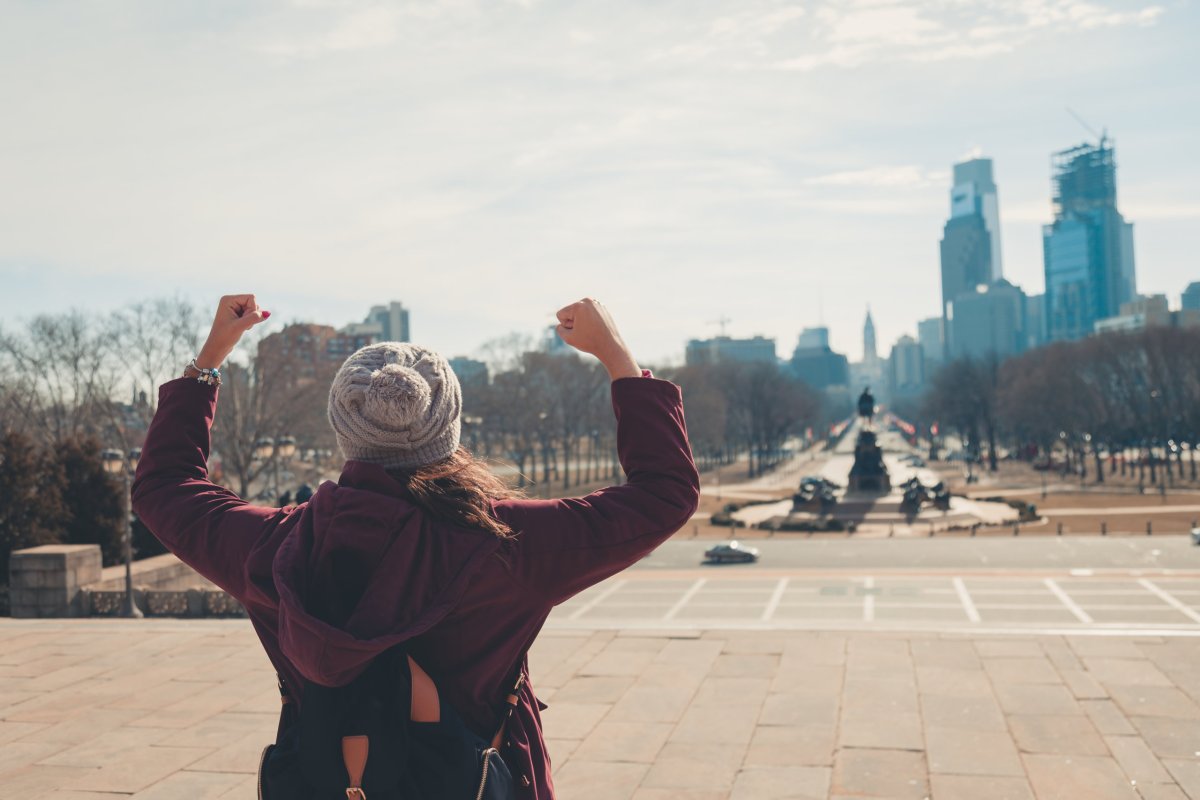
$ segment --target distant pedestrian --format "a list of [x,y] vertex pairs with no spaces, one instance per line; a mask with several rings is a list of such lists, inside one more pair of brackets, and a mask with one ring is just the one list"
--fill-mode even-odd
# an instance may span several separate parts
[[283,492],[283,494],[279,496],[278,505],[280,508],[288,506],[292,504],[292,499],[290,490]]
[[[518,675],[528,676],[527,652],[554,606],[642,559],[690,519],[699,503],[699,478],[689,450],[680,387],[639,368],[603,305],[589,298],[560,309],[558,335],[569,345],[598,358],[609,374],[619,457],[628,481],[579,498],[527,500],[509,488],[460,444],[460,384],[443,356],[412,343],[386,342],[366,346],[347,359],[332,382],[328,418],[347,461],[339,481],[322,483],[307,502],[281,509],[254,506],[207,480],[206,464],[220,381],[219,367],[245,332],[268,316],[252,295],[222,297],[208,341],[181,377],[161,386],[158,410],[147,435],[133,490],[133,506],[151,531],[180,558],[242,602],[302,721],[306,705],[303,687],[312,686],[311,704],[324,695],[317,688],[341,686],[363,675],[374,659],[402,643],[411,659],[412,717],[418,723],[438,723],[446,701],[478,738],[504,734],[498,746],[521,800],[548,800],[555,797],[539,712],[544,707],[527,678],[516,688],[515,711],[501,727],[506,696]],[[379,768],[391,765],[376,747],[356,750],[342,740],[348,773],[354,752]]]
[[313,497],[313,489],[309,484],[304,483],[297,489],[295,499],[296,504],[299,505],[307,502]]

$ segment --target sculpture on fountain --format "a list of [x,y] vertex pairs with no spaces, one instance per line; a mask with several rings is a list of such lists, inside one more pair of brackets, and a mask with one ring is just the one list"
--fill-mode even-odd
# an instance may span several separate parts
[[891,490],[890,478],[882,456],[882,450],[878,444],[873,422],[875,410],[875,402],[869,386],[864,389],[858,400],[858,412],[861,428],[856,441],[854,463],[849,473],[848,492],[887,494]]

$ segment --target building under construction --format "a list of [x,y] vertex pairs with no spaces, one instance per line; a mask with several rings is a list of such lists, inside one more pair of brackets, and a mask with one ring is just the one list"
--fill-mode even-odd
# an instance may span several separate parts
[[1083,144],[1051,155],[1054,219],[1043,231],[1045,278],[1045,310],[1047,335],[1050,340],[1073,340],[1092,334],[1097,322],[1118,314],[1121,304],[1131,301],[1136,293],[1136,284],[1132,224],[1125,221],[1117,208],[1115,150],[1106,134],[1095,144]]

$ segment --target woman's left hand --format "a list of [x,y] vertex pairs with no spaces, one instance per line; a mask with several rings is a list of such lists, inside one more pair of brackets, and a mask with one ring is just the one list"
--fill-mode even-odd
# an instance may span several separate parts
[[220,299],[210,333],[196,360],[197,366],[203,369],[218,368],[233,351],[243,334],[255,325],[269,318],[270,312],[261,309],[254,295],[250,294],[224,296]]

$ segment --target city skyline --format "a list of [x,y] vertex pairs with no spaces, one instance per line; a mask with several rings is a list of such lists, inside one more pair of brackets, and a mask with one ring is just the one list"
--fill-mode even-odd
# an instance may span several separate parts
[[1117,141],[1121,212],[1137,225],[1138,291],[1177,297],[1197,276],[1200,165],[1185,159],[1198,127],[1193,5],[1112,2],[1076,8],[1046,1],[1016,11],[986,2],[954,15],[936,3],[749,4],[656,10],[582,6],[560,14],[537,2],[489,9],[447,5],[384,11],[370,5],[313,3],[242,8],[135,5],[121,21],[89,7],[20,7],[0,34],[5,78],[0,93],[18,123],[0,132],[0,162],[9,189],[0,200],[0,319],[6,327],[31,314],[77,307],[101,312],[147,296],[181,295],[206,307],[223,291],[255,290],[280,319],[346,324],[381,302],[397,299],[413,311],[413,338],[452,355],[471,355],[485,340],[517,329],[537,336],[558,306],[586,294],[606,301],[641,359],[681,361],[687,340],[719,334],[715,320],[728,316],[731,337],[775,337],[780,358],[788,358],[803,328],[827,325],[835,352],[858,353],[863,312],[871,305],[881,352],[939,310],[938,242],[954,162],[980,154],[996,164],[1004,276],[1031,294],[1042,291],[1041,228],[1052,221],[1050,155],[1093,138],[1066,111],[1068,105]]

